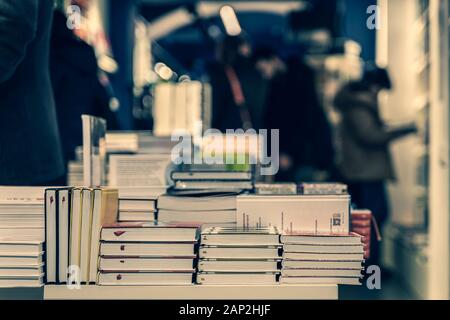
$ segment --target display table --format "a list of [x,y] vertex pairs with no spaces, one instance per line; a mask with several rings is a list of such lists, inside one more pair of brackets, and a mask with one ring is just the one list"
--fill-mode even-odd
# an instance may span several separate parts
[[107,299],[120,300],[124,299],[143,300],[310,300],[314,299],[325,300],[338,299],[338,285],[316,285],[277,285],[269,286],[265,285],[255,286],[244,285],[240,286],[222,285],[223,286],[204,285],[174,286],[83,286],[78,290],[71,290],[64,286],[49,285],[44,287],[44,299],[48,300],[65,299],[86,299],[91,300],[102,299]]

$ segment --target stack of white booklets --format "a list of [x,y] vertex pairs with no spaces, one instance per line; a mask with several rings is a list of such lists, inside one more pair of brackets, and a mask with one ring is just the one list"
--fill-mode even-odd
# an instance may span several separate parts
[[45,190],[46,200],[46,240],[45,244],[46,260],[46,284],[61,284],[69,282],[69,273],[73,281],[87,284],[96,283],[98,264],[99,248],[101,227],[105,224],[116,222],[118,213],[118,191],[114,189],[97,188],[93,189],[87,188],[49,188]]
[[186,196],[177,196],[165,194],[158,198],[158,221],[162,222],[177,223],[193,223],[200,224],[204,228],[211,226],[224,226],[233,227],[236,223],[236,195],[208,195]]
[[194,265],[196,257],[196,248],[199,232],[198,226],[192,225],[180,225],[157,223],[134,223],[120,223],[108,225],[103,227],[101,235],[100,260],[98,278],[98,285],[125,285],[136,286],[153,285],[187,285],[192,284],[195,271]]
[[119,189],[119,222],[152,222],[156,220],[157,202],[158,197],[166,192],[167,187],[124,187]]
[[364,250],[361,236],[352,233],[343,235],[313,234],[290,233],[281,236],[281,241],[283,244],[283,255],[281,284],[330,284],[353,285],[360,285],[360,279],[362,276],[364,257]]
[[0,237],[0,288],[19,287],[40,287],[43,285],[44,275],[44,258],[43,260],[44,248],[43,241],[39,239],[35,239],[29,238],[25,240],[19,240],[20,237]]
[[209,228],[203,231],[201,237],[201,246],[199,250],[199,271],[197,277],[197,283],[204,285],[232,285],[236,284],[253,285],[267,285],[276,284],[279,273],[279,264],[281,260],[280,252],[281,252],[280,236],[276,228],[272,228],[251,229],[229,228]]
[[0,287],[39,287],[43,285],[44,275],[44,261],[43,257],[44,251],[44,232],[45,220],[44,215],[45,211],[44,206],[44,188],[36,187],[0,187]]
[[39,187],[0,187],[0,237],[26,239],[33,239],[44,240],[45,215],[44,198],[45,188]]

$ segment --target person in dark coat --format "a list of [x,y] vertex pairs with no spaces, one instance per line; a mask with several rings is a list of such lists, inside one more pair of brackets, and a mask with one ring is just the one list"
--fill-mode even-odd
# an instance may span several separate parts
[[[340,90],[335,98],[335,107],[340,111],[342,118],[339,133],[341,148],[341,155],[338,167],[343,180],[348,184],[353,203],[359,208],[371,210],[376,218],[379,225],[383,224],[388,217],[389,212],[385,184],[386,180],[395,180],[395,173],[389,149],[391,143],[416,131],[415,125],[408,125],[397,128],[388,128],[383,122],[379,113],[378,96],[381,90],[390,90],[392,86],[387,70],[372,66],[366,70],[362,80],[347,84]],[[379,254],[379,247],[376,241],[372,241],[371,256],[371,264],[378,264]]]
[[51,40],[51,60],[50,67],[58,119],[64,155],[66,162],[75,158],[75,148],[82,145],[82,129],[81,114],[87,114],[104,118],[108,121],[108,128],[116,127],[115,116],[109,107],[111,98],[103,84],[99,80],[99,70],[94,49],[80,38],[71,30],[67,26],[67,18],[61,10],[55,10]]
[[53,0],[0,0],[0,185],[57,185],[64,173],[64,168],[51,83],[49,72],[49,42],[54,4]]
[[255,63],[258,69],[264,77],[270,83],[266,100],[265,126],[269,129],[280,129],[280,171],[276,179],[283,181],[318,181],[318,172],[325,173],[320,176],[328,175],[331,170],[334,158],[334,152],[332,140],[331,128],[325,113],[319,103],[313,70],[300,59],[293,57],[284,62],[271,47],[261,47],[256,50],[254,56]]
[[208,66],[209,81],[212,87],[212,127],[223,132],[228,129],[247,129],[252,128],[257,130],[263,127],[263,123],[265,90],[265,82],[257,71],[253,63],[250,58],[251,52],[251,47],[248,41],[242,36],[226,36],[218,46],[217,55],[217,61]]

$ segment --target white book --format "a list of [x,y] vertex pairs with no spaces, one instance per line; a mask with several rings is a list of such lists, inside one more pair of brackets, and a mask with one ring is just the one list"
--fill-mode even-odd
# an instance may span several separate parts
[[0,288],[16,288],[27,287],[25,288],[34,287],[41,287],[44,285],[43,281],[44,277],[43,273],[41,276],[37,278],[33,277],[28,278],[28,277],[9,279],[0,279]]
[[301,253],[283,252],[283,259],[296,260],[305,260],[309,261],[313,260],[326,261],[364,261],[364,252],[358,253],[350,253],[346,254],[336,253]]
[[110,258],[101,258],[99,268],[100,271],[118,271],[122,272],[127,271],[160,271],[158,272],[167,271],[173,271],[194,273],[194,260],[195,256],[184,258],[145,258],[141,257],[135,258],[124,257]]
[[17,278],[25,278],[34,277],[39,278],[44,272],[43,265],[36,267],[0,267],[0,279]]
[[180,180],[175,182],[175,190],[197,190],[212,189],[216,189],[230,191],[235,191],[237,192],[243,190],[252,190],[253,186],[252,182],[248,181],[182,181]]
[[179,172],[172,172],[172,179],[176,181],[177,180],[190,181],[205,181],[203,180],[212,181],[222,181],[231,180],[235,181],[246,180],[251,180],[252,178],[251,172],[243,171],[184,171]]
[[281,277],[280,282],[282,284],[327,284],[348,285],[361,285],[360,278],[344,277]]
[[137,211],[150,212],[154,212],[156,209],[156,202],[155,200],[137,199],[120,199],[119,202],[119,210],[124,211]]
[[350,225],[350,196],[346,195],[336,196],[308,196],[300,195],[282,196],[272,195],[268,196],[256,195],[242,195],[237,197],[237,222],[239,227],[261,227],[274,226],[278,228],[282,234],[294,231],[308,233],[349,233]]
[[45,216],[29,215],[0,215],[0,225],[4,228],[45,228]]
[[83,200],[83,196],[82,189],[74,189],[72,195],[72,204],[70,224],[70,257],[69,262],[70,266],[76,266],[80,267],[81,241],[81,228],[82,222]]
[[138,199],[157,200],[159,196],[166,193],[168,186],[161,186],[139,187],[130,186],[128,187],[118,187],[119,193],[119,199]]
[[200,260],[198,264],[198,270],[201,272],[241,272],[279,272],[278,267],[280,261],[274,260]]
[[0,256],[7,256],[15,253],[19,253],[25,256],[38,256],[44,250],[44,246],[42,241],[37,240],[23,241],[19,241],[9,238],[0,238]]
[[36,239],[36,238],[43,241],[45,240],[45,228],[30,227],[26,228],[2,228],[0,225],[0,238],[13,238],[17,240],[27,240]]
[[46,246],[45,245],[46,259],[46,283],[57,283],[57,274],[58,270],[56,269],[57,263],[57,224],[56,226],[57,218],[57,208],[58,204],[57,199],[57,191],[54,189],[49,189],[45,191],[46,203],[46,236],[45,240]]
[[70,217],[71,199],[70,195],[72,190],[66,189],[64,190],[58,190],[58,200],[59,204],[58,211],[58,220],[59,224],[58,231],[58,257],[59,261],[58,266],[58,279],[61,284],[67,282],[67,272],[69,261],[69,245],[70,223],[69,221]]
[[112,241],[125,242],[129,241],[144,242],[193,242],[197,241],[198,228],[197,226],[175,225],[160,223],[156,224],[150,223],[120,223],[104,226],[101,233],[101,241]]
[[31,205],[43,205],[45,198],[45,187],[18,187],[2,186],[0,189],[0,204],[7,204],[22,205],[26,204]]
[[39,266],[43,264],[43,260],[42,253],[38,256],[23,256],[19,254],[7,256],[0,256],[0,267],[34,267]]
[[304,268],[319,269],[358,269],[362,267],[362,261],[306,261],[286,260],[282,260],[282,268],[287,269],[300,269]]
[[362,276],[362,268],[358,269],[282,269],[282,276],[287,277],[353,277],[357,278]]
[[92,216],[93,204],[93,191],[90,189],[82,189],[83,197],[82,220],[81,228],[80,251],[80,262],[81,282],[89,282],[90,259],[91,237]]
[[272,285],[277,284],[277,275],[273,273],[209,273],[205,273],[201,272],[197,274],[197,283],[203,285],[233,285],[231,284],[240,285]]
[[209,223],[235,223],[236,214],[236,210],[225,210],[203,211],[188,211],[168,210],[162,209],[158,211],[158,220],[164,222],[186,222]]
[[249,259],[254,259],[258,260],[263,259],[279,259],[281,255],[280,252],[280,248],[276,247],[212,247],[202,246],[199,250],[199,257],[202,259],[228,259],[232,260]]
[[162,83],[155,86],[154,100],[153,117],[155,121],[154,126],[154,135],[160,137],[165,136],[169,136],[173,133],[172,111],[172,107],[174,99],[174,90],[175,86],[171,83]]
[[296,244],[287,244],[283,245],[284,252],[299,253],[342,253],[364,253],[363,245],[318,245]]
[[257,229],[229,228],[210,228],[202,232],[201,239],[202,245],[222,245],[231,246],[235,245],[250,246],[254,245],[259,246],[273,246],[280,245],[280,236],[276,228],[270,227],[271,228]]
[[120,211],[119,213],[119,217],[118,221],[121,222],[151,222],[155,221],[155,212],[145,212],[125,211]]
[[8,204],[0,204],[0,217],[4,218],[10,216],[17,218],[24,215],[32,216],[36,218],[41,218],[39,217],[45,216],[45,206],[42,204],[33,204],[29,205],[19,204],[12,202]]
[[306,245],[329,246],[337,246],[358,245],[362,245],[362,237],[354,233],[334,234],[325,233],[321,234],[313,233],[309,234],[299,233],[289,233],[281,235],[281,242],[284,244],[297,244]]
[[157,272],[153,273],[145,272],[117,272],[107,273],[101,272],[98,276],[98,284],[105,286],[111,285],[116,286],[116,285],[135,286],[160,285],[187,285],[192,284],[193,273],[161,272],[162,273]]
[[195,255],[195,243],[147,243],[143,242],[139,243],[111,242],[113,243],[103,242],[100,248],[100,255],[103,256],[137,257],[183,257]]
[[163,195],[159,197],[157,204],[159,209],[171,210],[184,211],[204,211],[227,210],[236,210],[236,196],[216,196],[194,197]]

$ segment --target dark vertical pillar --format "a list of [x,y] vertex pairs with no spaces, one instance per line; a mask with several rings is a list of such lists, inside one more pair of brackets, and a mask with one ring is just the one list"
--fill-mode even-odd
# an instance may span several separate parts
[[135,0],[110,0],[107,7],[107,26],[112,48],[113,54],[119,66],[119,71],[110,78],[116,95],[120,102],[120,109],[118,112],[120,129],[125,130],[132,130],[134,126],[132,114],[133,98],[133,59],[134,37],[134,23],[137,9]]
[[375,61],[376,55],[376,30],[371,30],[367,28],[367,20],[370,16],[366,13],[369,6],[377,4],[377,0],[341,0],[344,7],[342,23],[343,23],[343,36],[351,39],[359,43],[362,47],[362,58],[366,61]]

